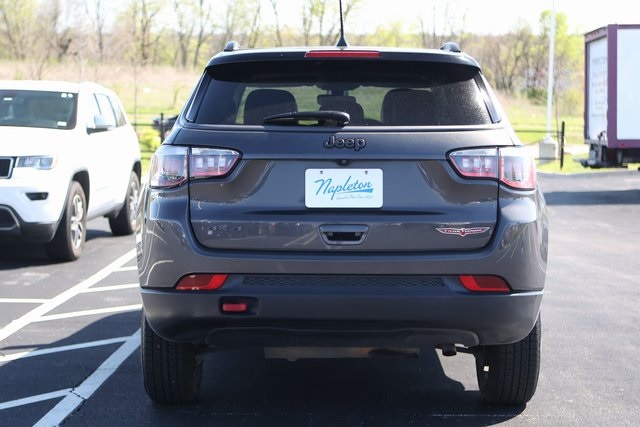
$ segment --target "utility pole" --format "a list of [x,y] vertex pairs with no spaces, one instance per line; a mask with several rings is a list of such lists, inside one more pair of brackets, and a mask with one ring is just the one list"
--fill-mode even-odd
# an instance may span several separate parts
[[554,68],[555,46],[556,19],[555,6],[555,0],[552,0],[553,5],[552,6],[551,27],[549,49],[548,81],[547,106],[547,132],[546,137],[551,139],[552,113],[553,94],[554,82]]
[[552,0],[552,9],[549,48],[548,82],[547,101],[547,126],[545,139],[539,143],[539,158],[548,160],[557,158],[557,150],[558,146],[556,141],[551,134],[552,124],[553,96],[554,80],[555,37],[556,29],[556,15],[555,0]]

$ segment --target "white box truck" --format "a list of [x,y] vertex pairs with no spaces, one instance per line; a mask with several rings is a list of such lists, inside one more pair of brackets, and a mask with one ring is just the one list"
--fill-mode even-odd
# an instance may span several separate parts
[[589,158],[581,161],[583,166],[596,168],[625,166],[629,163],[640,163],[640,25],[619,25],[615,24],[602,27],[585,34],[585,94],[584,131],[585,143],[589,145]]

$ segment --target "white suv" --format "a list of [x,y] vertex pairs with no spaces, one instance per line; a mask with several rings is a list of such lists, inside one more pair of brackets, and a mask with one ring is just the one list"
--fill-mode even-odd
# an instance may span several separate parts
[[84,246],[87,220],[99,216],[107,216],[114,235],[129,235],[134,231],[136,207],[140,185],[141,166],[138,139],[117,96],[111,91],[94,83],[79,83],[44,81],[0,81],[0,239],[42,242],[50,258],[57,260],[76,260],[80,255]]

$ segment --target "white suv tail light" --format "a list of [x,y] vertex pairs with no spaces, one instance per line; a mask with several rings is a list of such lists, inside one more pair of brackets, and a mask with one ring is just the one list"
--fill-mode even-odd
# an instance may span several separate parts
[[194,148],[167,145],[159,148],[153,156],[151,160],[149,186],[157,188],[168,188],[181,185],[191,179],[198,179],[214,177],[223,177],[231,171],[237,162],[240,156],[238,152],[226,149]]
[[458,173],[466,178],[494,179],[509,187],[521,190],[532,190],[536,188],[537,182],[535,161],[523,147],[504,147],[501,148],[460,150],[449,153],[449,158]]

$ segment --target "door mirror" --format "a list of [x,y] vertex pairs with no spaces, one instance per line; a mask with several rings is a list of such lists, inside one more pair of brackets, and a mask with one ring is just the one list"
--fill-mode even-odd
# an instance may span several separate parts
[[94,123],[93,127],[88,126],[87,131],[89,134],[98,132],[102,132],[107,131],[113,128],[113,127],[108,121],[106,118],[100,115],[95,115],[94,118]]

